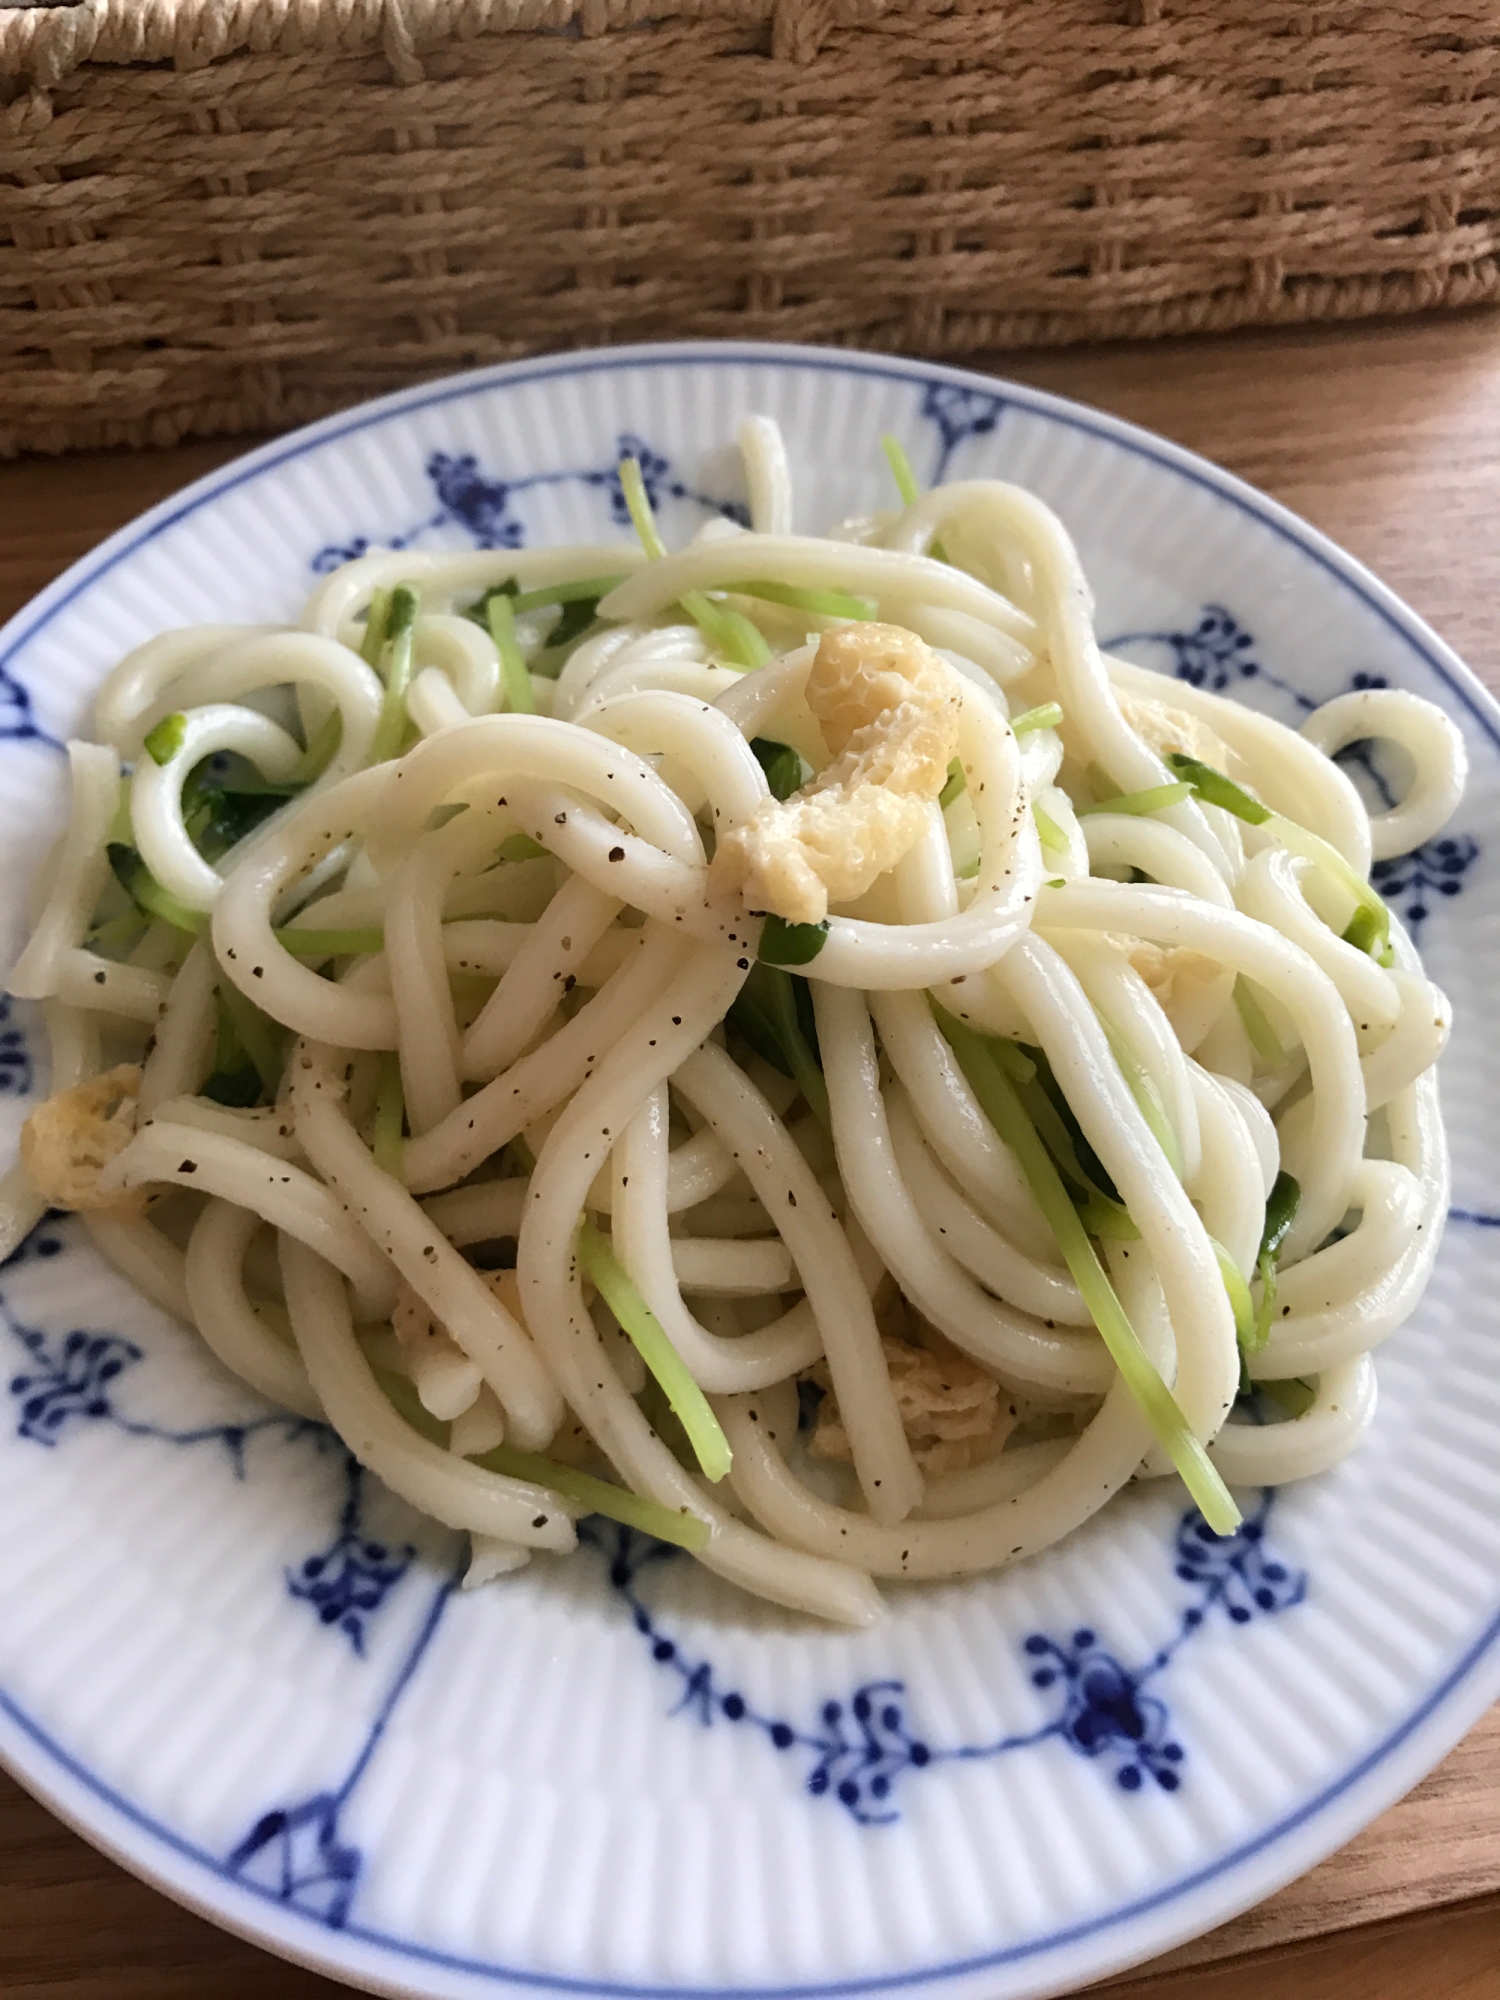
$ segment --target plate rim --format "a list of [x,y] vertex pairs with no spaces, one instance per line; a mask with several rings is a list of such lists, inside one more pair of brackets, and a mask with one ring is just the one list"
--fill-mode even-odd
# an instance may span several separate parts
[[[1284,1885],[1342,1845],[1431,1770],[1500,1694],[1500,1606],[1489,1624],[1410,1711],[1352,1766],[1310,1798],[1214,1860],[1122,1905],[1034,1939],[938,1964],[838,1981],[725,1986],[631,1983],[503,1966],[348,1923],[332,1930],[248,1883],[91,1773],[0,1687],[0,1765],[77,1834],[149,1885],[246,1940],[329,1976],[424,2000],[441,1989],[395,1976],[401,1960],[447,1977],[443,1992],[480,1991],[477,1981],[629,2000],[815,2000],[943,1987],[1028,1961],[1049,1961],[1048,1978],[1030,1992],[1061,1991],[1079,1978],[1102,1978],[1209,1930]],[[0,628],[2,672],[62,610],[140,548],[214,500],[308,452],[421,409],[566,376],[685,365],[793,366],[923,387],[935,383],[980,391],[1144,458],[1223,500],[1313,561],[1412,647],[1500,752],[1500,705],[1450,646],[1367,566],[1294,511],[1213,462],[1156,432],[1075,399],[1000,376],[913,357],[781,343],[698,340],[583,349],[472,369],[369,399],[240,453],[144,511],[75,561]],[[1116,1949],[1100,1953],[1099,1940],[1113,1934]],[[1174,1921],[1150,1922],[1176,1905]]]

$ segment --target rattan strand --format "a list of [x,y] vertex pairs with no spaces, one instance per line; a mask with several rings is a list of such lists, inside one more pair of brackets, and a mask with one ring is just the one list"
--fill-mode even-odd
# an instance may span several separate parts
[[84,5],[0,12],[0,454],[281,426],[415,378],[555,347],[654,337],[720,335],[868,345],[927,354],[1477,303],[1500,292],[1500,19],[1489,0],[1279,5],[1273,0],[382,0],[86,0]]

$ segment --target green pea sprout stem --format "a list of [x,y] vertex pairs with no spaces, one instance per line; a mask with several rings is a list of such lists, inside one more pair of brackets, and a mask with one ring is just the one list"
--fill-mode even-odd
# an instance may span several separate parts
[[1155,1079],[1120,1034],[1106,1022],[1102,1022],[1109,1045],[1122,1075],[1141,1114],[1176,1177],[1182,1179],[1183,1165],[1178,1139]]
[[831,1131],[831,1114],[826,1082],[809,1036],[812,1027],[804,1028],[798,1005],[799,993],[806,997],[806,982],[796,983],[794,974],[759,959],[730,1009],[728,1019],[764,1060],[796,1082],[814,1116],[826,1131]]
[[139,910],[190,936],[200,936],[207,928],[210,920],[207,912],[192,909],[157,881],[136,849],[123,843],[110,842],[107,847],[107,855],[113,874]]
[[[626,578],[616,575],[582,579],[539,587],[529,591],[517,591],[510,600],[512,610],[517,616],[533,610],[584,602],[594,602],[614,589]],[[488,599],[485,612],[488,616]]]
[[499,656],[507,702],[510,712],[532,714],[536,713],[536,703],[530,675],[520,650],[515,623],[514,601],[503,594],[490,595],[487,605],[488,627]]
[[1208,1524],[1220,1535],[1231,1534],[1243,1519],[1237,1506],[1141,1342],[1119,1300],[1052,1161],[1002,1065],[991,1052],[987,1040],[941,1012],[938,1021],[989,1120],[1015,1156],[1056,1237],[1066,1263],[1115,1362]]
[[385,694],[370,756],[372,764],[387,760],[399,753],[407,725],[406,699],[411,676],[414,628],[419,606],[415,592],[405,584],[396,586],[390,594],[386,631]]
[[917,504],[922,495],[905,449],[893,435],[887,434],[881,437],[881,445],[903,505],[908,508]]
[[1236,978],[1233,990],[1234,1001],[1253,1048],[1263,1061],[1273,1068],[1280,1068],[1288,1059],[1288,1052],[1282,1045],[1249,982],[1241,975]]
[[319,930],[310,927],[282,926],[274,931],[275,938],[291,955],[316,961],[336,957],[363,955],[380,951],[384,946],[384,930],[377,926]]
[[338,709],[333,709],[311,736],[301,756],[289,776],[289,784],[298,788],[311,782],[322,774],[336,753],[342,738],[342,717]]
[[[764,666],[772,656],[770,646],[751,621],[742,614],[713,601],[702,591],[687,591],[680,600],[685,611],[695,621],[722,663],[746,671]],[[668,552],[659,531],[639,463],[632,456],[621,459],[618,471],[624,501],[649,561],[663,560]]]
[[945,782],[938,796],[939,809],[945,809],[967,790],[967,779],[961,759],[954,757],[949,763]]
[[[923,496],[905,449],[893,435],[886,434],[881,437],[881,446],[896,485],[903,507],[908,509],[918,504]],[[930,543],[928,552],[935,560],[947,562],[947,557],[940,542],[935,539]]]
[[280,1085],[284,1062],[278,1031],[266,1015],[227,977],[218,982],[219,1003],[240,1046],[251,1062],[268,1097],[274,1101]]
[[144,737],[144,748],[158,765],[166,765],[181,748],[186,736],[186,716],[178,711],[165,717]]
[[701,1552],[711,1538],[711,1526],[698,1515],[676,1511],[619,1486],[545,1456],[503,1444],[475,1457],[472,1462],[485,1469],[547,1488],[593,1512],[692,1552]]
[[699,627],[721,664],[745,671],[753,671],[767,664],[773,656],[770,646],[756,626],[740,612],[716,602],[701,591],[686,591],[680,600],[684,609]]
[[657,1318],[614,1254],[610,1244],[587,1218],[578,1230],[577,1247],[581,1264],[665,1394],[687,1436],[703,1473],[715,1483],[727,1474],[731,1461],[730,1447],[717,1417]]
[[1058,824],[1040,804],[1033,801],[1031,811],[1043,848],[1051,853],[1066,858],[1070,852],[1070,846],[1066,835]]
[[1235,1323],[1237,1340],[1242,1352],[1247,1351],[1254,1338],[1255,1324],[1255,1310],[1248,1284],[1238,1266],[1223,1245],[1210,1238],[1226,1293],[1230,1301]]
[[1384,965],[1392,964],[1389,911],[1382,898],[1333,845],[1297,822],[1271,810],[1215,768],[1185,754],[1173,752],[1166,760],[1205,803],[1218,806],[1252,825],[1263,825],[1291,852],[1311,862],[1348,895],[1354,906],[1354,916],[1342,936]]
[[404,1139],[404,1094],[399,1059],[395,1051],[383,1051],[380,1056],[372,1139],[372,1152],[376,1165],[393,1176],[399,1177]]
[[1299,1181],[1283,1170],[1278,1173],[1267,1200],[1264,1230],[1257,1258],[1257,1270],[1262,1288],[1259,1308],[1255,1315],[1250,1339],[1241,1343],[1247,1353],[1259,1352],[1266,1345],[1275,1313],[1278,1289],[1278,1268],[1281,1251],[1300,1207],[1301,1189]]
[[373,593],[369,605],[360,649],[362,657],[368,665],[378,670],[388,635],[392,592],[382,588]]
[[498,850],[498,859],[503,862],[517,862],[547,857],[548,849],[526,834],[516,834],[503,841]]
[[634,457],[627,456],[619,462],[618,475],[626,507],[648,560],[655,561],[664,559],[669,554],[659,531],[639,463]]
[[732,586],[734,594],[751,597],[820,616],[857,622],[868,622],[875,618],[878,609],[874,599],[837,589],[815,589],[765,581],[738,582]]
[[1180,803],[1193,795],[1193,786],[1185,782],[1177,782],[1118,795],[1078,807],[1078,816],[1107,813],[1146,816]]
[[1040,729],[1054,729],[1060,726],[1064,719],[1064,710],[1055,702],[1047,702],[1036,706],[1012,718],[1010,722],[1012,733],[1018,737]]

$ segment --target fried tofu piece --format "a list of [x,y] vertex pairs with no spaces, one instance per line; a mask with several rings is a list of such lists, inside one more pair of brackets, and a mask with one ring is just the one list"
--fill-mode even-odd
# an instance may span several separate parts
[[959,674],[917,636],[897,626],[853,622],[824,634],[807,682],[806,702],[821,728],[832,761],[789,800],[764,800],[750,819],[721,839],[711,870],[716,888],[741,891],[747,906],[794,923],[820,923],[831,903],[852,902],[901,859],[919,837],[956,751],[963,687]]
[[23,1126],[20,1144],[21,1159],[35,1191],[55,1208],[128,1216],[141,1214],[148,1199],[148,1189],[136,1188],[100,1193],[99,1177],[128,1146],[135,1134],[142,1071],[139,1064],[122,1064],[48,1098],[34,1109]]
[[[997,1451],[1015,1422],[1014,1403],[995,1378],[923,1322],[920,1326],[922,1345],[891,1329],[910,1325],[909,1311],[898,1295],[876,1299],[882,1351],[889,1370],[901,1420],[918,1466],[929,1478],[967,1469]],[[816,1457],[852,1464],[851,1447],[837,1407],[826,1362],[812,1369],[812,1379],[825,1390],[810,1447]]]
[[1141,695],[1116,693],[1123,718],[1147,746],[1164,760],[1172,751],[1188,755],[1221,771],[1229,771],[1232,755],[1218,735],[1198,718],[1165,702]]

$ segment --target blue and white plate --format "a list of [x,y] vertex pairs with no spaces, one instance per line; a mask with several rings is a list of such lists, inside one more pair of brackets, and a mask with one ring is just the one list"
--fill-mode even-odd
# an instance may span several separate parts
[[[454,1589],[460,1550],[378,1491],[325,1432],[268,1411],[98,1261],[69,1222],[45,1223],[0,1277],[0,1756],[29,1788],[101,1847],[181,1901],[274,1950],[385,1994],[488,1997],[512,1988],[634,1995],[1043,1995],[1104,1975],[1216,1924],[1319,1860],[1421,1777],[1500,1692],[1500,1138],[1500,1048],[1489,1019],[1500,978],[1500,712],[1444,646],[1377,582],[1301,522],[1217,470],[1135,429],[1039,393],[927,365],[793,349],[686,345],[523,363],[390,398],[251,453],[130,526],[62,578],[0,638],[0,910],[15,945],[25,881],[63,809],[62,738],[80,727],[99,677],[136,641],[189,621],[292,619],[319,572],[371,545],[508,547],[629,532],[614,465],[634,451],[670,537],[744,501],[730,439],[747,411],[781,419],[797,474],[799,524],[813,529],[888,500],[878,437],[895,432],[923,479],[999,473],[1039,491],[1075,533],[1097,592],[1099,633],[1133,658],[1298,722],[1314,702],[1357,684],[1399,683],[1443,704],[1467,735],[1475,778],[1452,830],[1380,875],[1455,1005],[1444,1078],[1457,1193],[1430,1293],[1380,1357],[1381,1411],[1365,1449],[1330,1477],[1257,1501],[1233,1541],[1215,1542],[1165,1485],[1126,1495],[1062,1547],[1006,1576],[891,1592],[885,1622],[855,1636],[766,1611],[653,1545],[601,1530],[581,1553],[468,1596]],[[36,1023],[17,1005],[0,1028],[0,1110],[6,1147],[44,1079]]]

